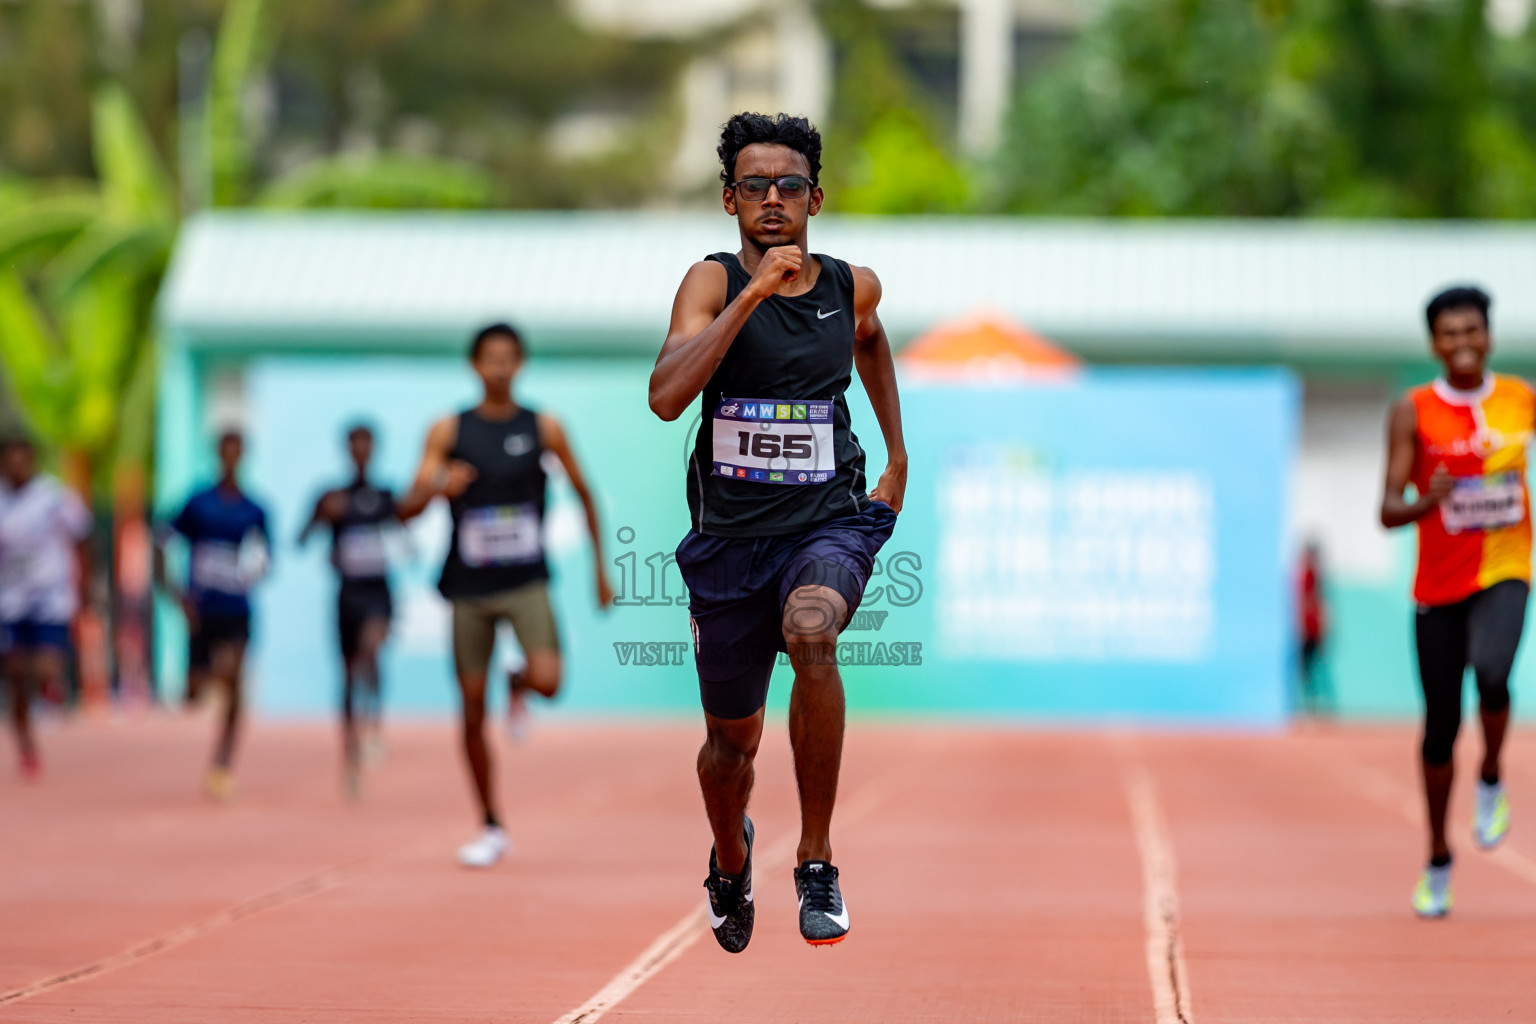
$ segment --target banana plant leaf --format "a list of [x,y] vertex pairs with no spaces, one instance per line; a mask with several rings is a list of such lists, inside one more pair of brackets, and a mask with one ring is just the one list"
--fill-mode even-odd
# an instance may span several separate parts
[[93,101],[93,152],[100,182],[103,202],[109,215],[117,218],[141,220],[163,226],[174,223],[176,212],[175,190],[133,101],[121,84],[109,83],[99,89]]
[[15,268],[46,258],[59,250],[102,213],[101,197],[93,193],[79,192],[36,198],[0,213],[0,267]]
[[488,174],[470,165],[437,158],[386,155],[365,157],[342,157],[315,161],[272,183],[259,198],[259,204],[271,208],[288,209],[329,207],[388,209],[401,208],[428,208],[449,209],[480,208],[489,205],[493,188]]
[[59,437],[64,427],[62,413],[70,388],[69,373],[53,340],[48,324],[36,307],[19,275],[12,270],[0,269],[0,358],[4,361],[11,386],[33,428],[50,439]]

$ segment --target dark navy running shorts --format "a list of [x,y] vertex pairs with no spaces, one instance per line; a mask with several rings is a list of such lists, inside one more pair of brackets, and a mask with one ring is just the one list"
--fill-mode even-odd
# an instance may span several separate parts
[[826,521],[805,532],[785,535],[737,538],[702,535],[691,529],[676,549],[677,564],[689,594],[693,639],[703,707],[709,715],[726,719],[748,718],[764,706],[775,658],[787,648],[782,629],[783,608],[792,590],[820,584],[835,589],[845,600],[850,617],[860,603],[877,554],[892,532],[898,515],[884,502],[870,501],[863,512]]
[[50,649],[67,652],[71,647],[68,623],[50,622],[29,618],[0,624],[0,653],[13,651],[29,652],[45,649]]
[[212,652],[215,647],[230,643],[246,643],[250,637],[251,618],[249,614],[229,615],[214,615],[203,612],[198,617],[196,627],[189,632],[189,645],[188,668],[196,670],[206,670],[212,667]]
[[337,621],[341,652],[344,659],[350,660],[360,651],[363,630],[368,622],[374,620],[390,621],[393,613],[391,593],[387,581],[368,579],[343,580],[339,589]]

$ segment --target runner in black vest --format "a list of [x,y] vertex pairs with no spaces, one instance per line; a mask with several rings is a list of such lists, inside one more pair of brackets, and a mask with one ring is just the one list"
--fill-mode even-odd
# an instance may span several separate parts
[[[739,953],[749,942],[754,921],[751,872],[752,825],[746,814],[770,674],[778,651],[787,651],[795,673],[789,721],[803,818],[795,874],[802,936],[813,945],[839,942],[848,932],[848,917],[831,860],[830,830],[844,729],[844,696],[835,658],[836,639],[862,598],[876,554],[894,527],[905,489],[906,462],[893,360],[876,311],[881,285],[872,271],[808,251],[807,221],[820,210],[820,135],[804,118],[740,114],[728,121],[720,144],[724,209],[738,220],[741,251],[715,254],[691,267],[676,296],[670,329],[650,381],[650,406],[663,420],[675,420],[699,397],[701,422],[686,472],[692,527],[677,549],[677,563],[687,585],[707,735],[697,765],[714,841],[707,881],[710,921],[721,947]],[[888,464],[868,493],[863,451],[851,430],[844,395],[856,366],[887,443]]]
[[298,539],[302,546],[317,528],[329,527],[332,537],[330,560],[339,577],[337,620],[344,675],[341,704],[345,784],[349,797],[359,797],[364,749],[381,750],[382,693],[378,654],[391,626],[392,600],[388,582],[387,533],[399,525],[393,494],[369,482],[368,471],[374,448],[374,433],[368,425],[357,424],[347,432],[348,451],[357,472],[349,485],[322,493]]
[[431,427],[413,489],[398,505],[402,520],[416,516],[438,495],[449,499],[454,532],[438,589],[452,603],[454,665],[462,697],[464,746],[484,819],[484,832],[459,850],[461,864],[486,868],[498,860],[508,845],[495,805],[484,725],[486,687],[498,621],[509,621],[525,654],[526,668],[511,679],[515,702],[528,690],[548,698],[556,695],[562,678],[559,639],[546,585],[549,575],[542,542],[546,481],[542,458],[546,450],[558,458],[585,510],[594,548],[597,599],[601,608],[609,607],[613,595],[604,570],[597,509],[561,425],[553,416],[518,406],[511,389],[525,355],[521,336],[505,323],[481,329],[472,342],[469,358],[484,387],[484,397],[477,407],[438,421]]

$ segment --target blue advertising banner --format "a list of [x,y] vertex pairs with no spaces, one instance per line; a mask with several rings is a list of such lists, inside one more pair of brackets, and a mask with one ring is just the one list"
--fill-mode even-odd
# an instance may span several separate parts
[[942,681],[938,695],[904,694],[905,702],[957,712],[1006,712],[1081,719],[1105,717],[1271,724],[1285,717],[1292,614],[1285,530],[1297,421],[1297,390],[1282,371],[1194,372],[1116,371],[1090,373],[1069,383],[1002,389],[909,387],[903,395],[913,476],[898,542],[925,558],[925,610],[912,627],[923,632],[923,661]]

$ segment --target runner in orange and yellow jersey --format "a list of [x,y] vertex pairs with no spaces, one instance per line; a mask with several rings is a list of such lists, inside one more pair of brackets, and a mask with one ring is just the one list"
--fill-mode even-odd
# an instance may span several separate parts
[[[1476,797],[1474,839],[1484,850],[1499,844],[1509,828],[1509,807],[1500,776],[1500,757],[1510,712],[1509,678],[1523,628],[1531,574],[1532,532],[1525,452],[1536,424],[1536,391],[1522,379],[1488,372],[1490,296],[1475,287],[1454,287],[1434,296],[1427,309],[1432,351],[1445,368],[1442,378],[1408,393],[1394,405],[1389,418],[1387,466],[1380,521],[1388,529],[1418,523],[1420,553],[1414,586],[1416,647],[1425,703],[1422,762],[1431,838],[1429,863],[1413,895],[1413,908],[1423,917],[1441,917],[1451,908],[1450,855],[1445,825],[1454,772],[1453,747],[1460,725],[1464,674],[1472,667],[1479,693],[1484,755]],[[1413,501],[1404,496],[1410,481],[1418,494]]]

